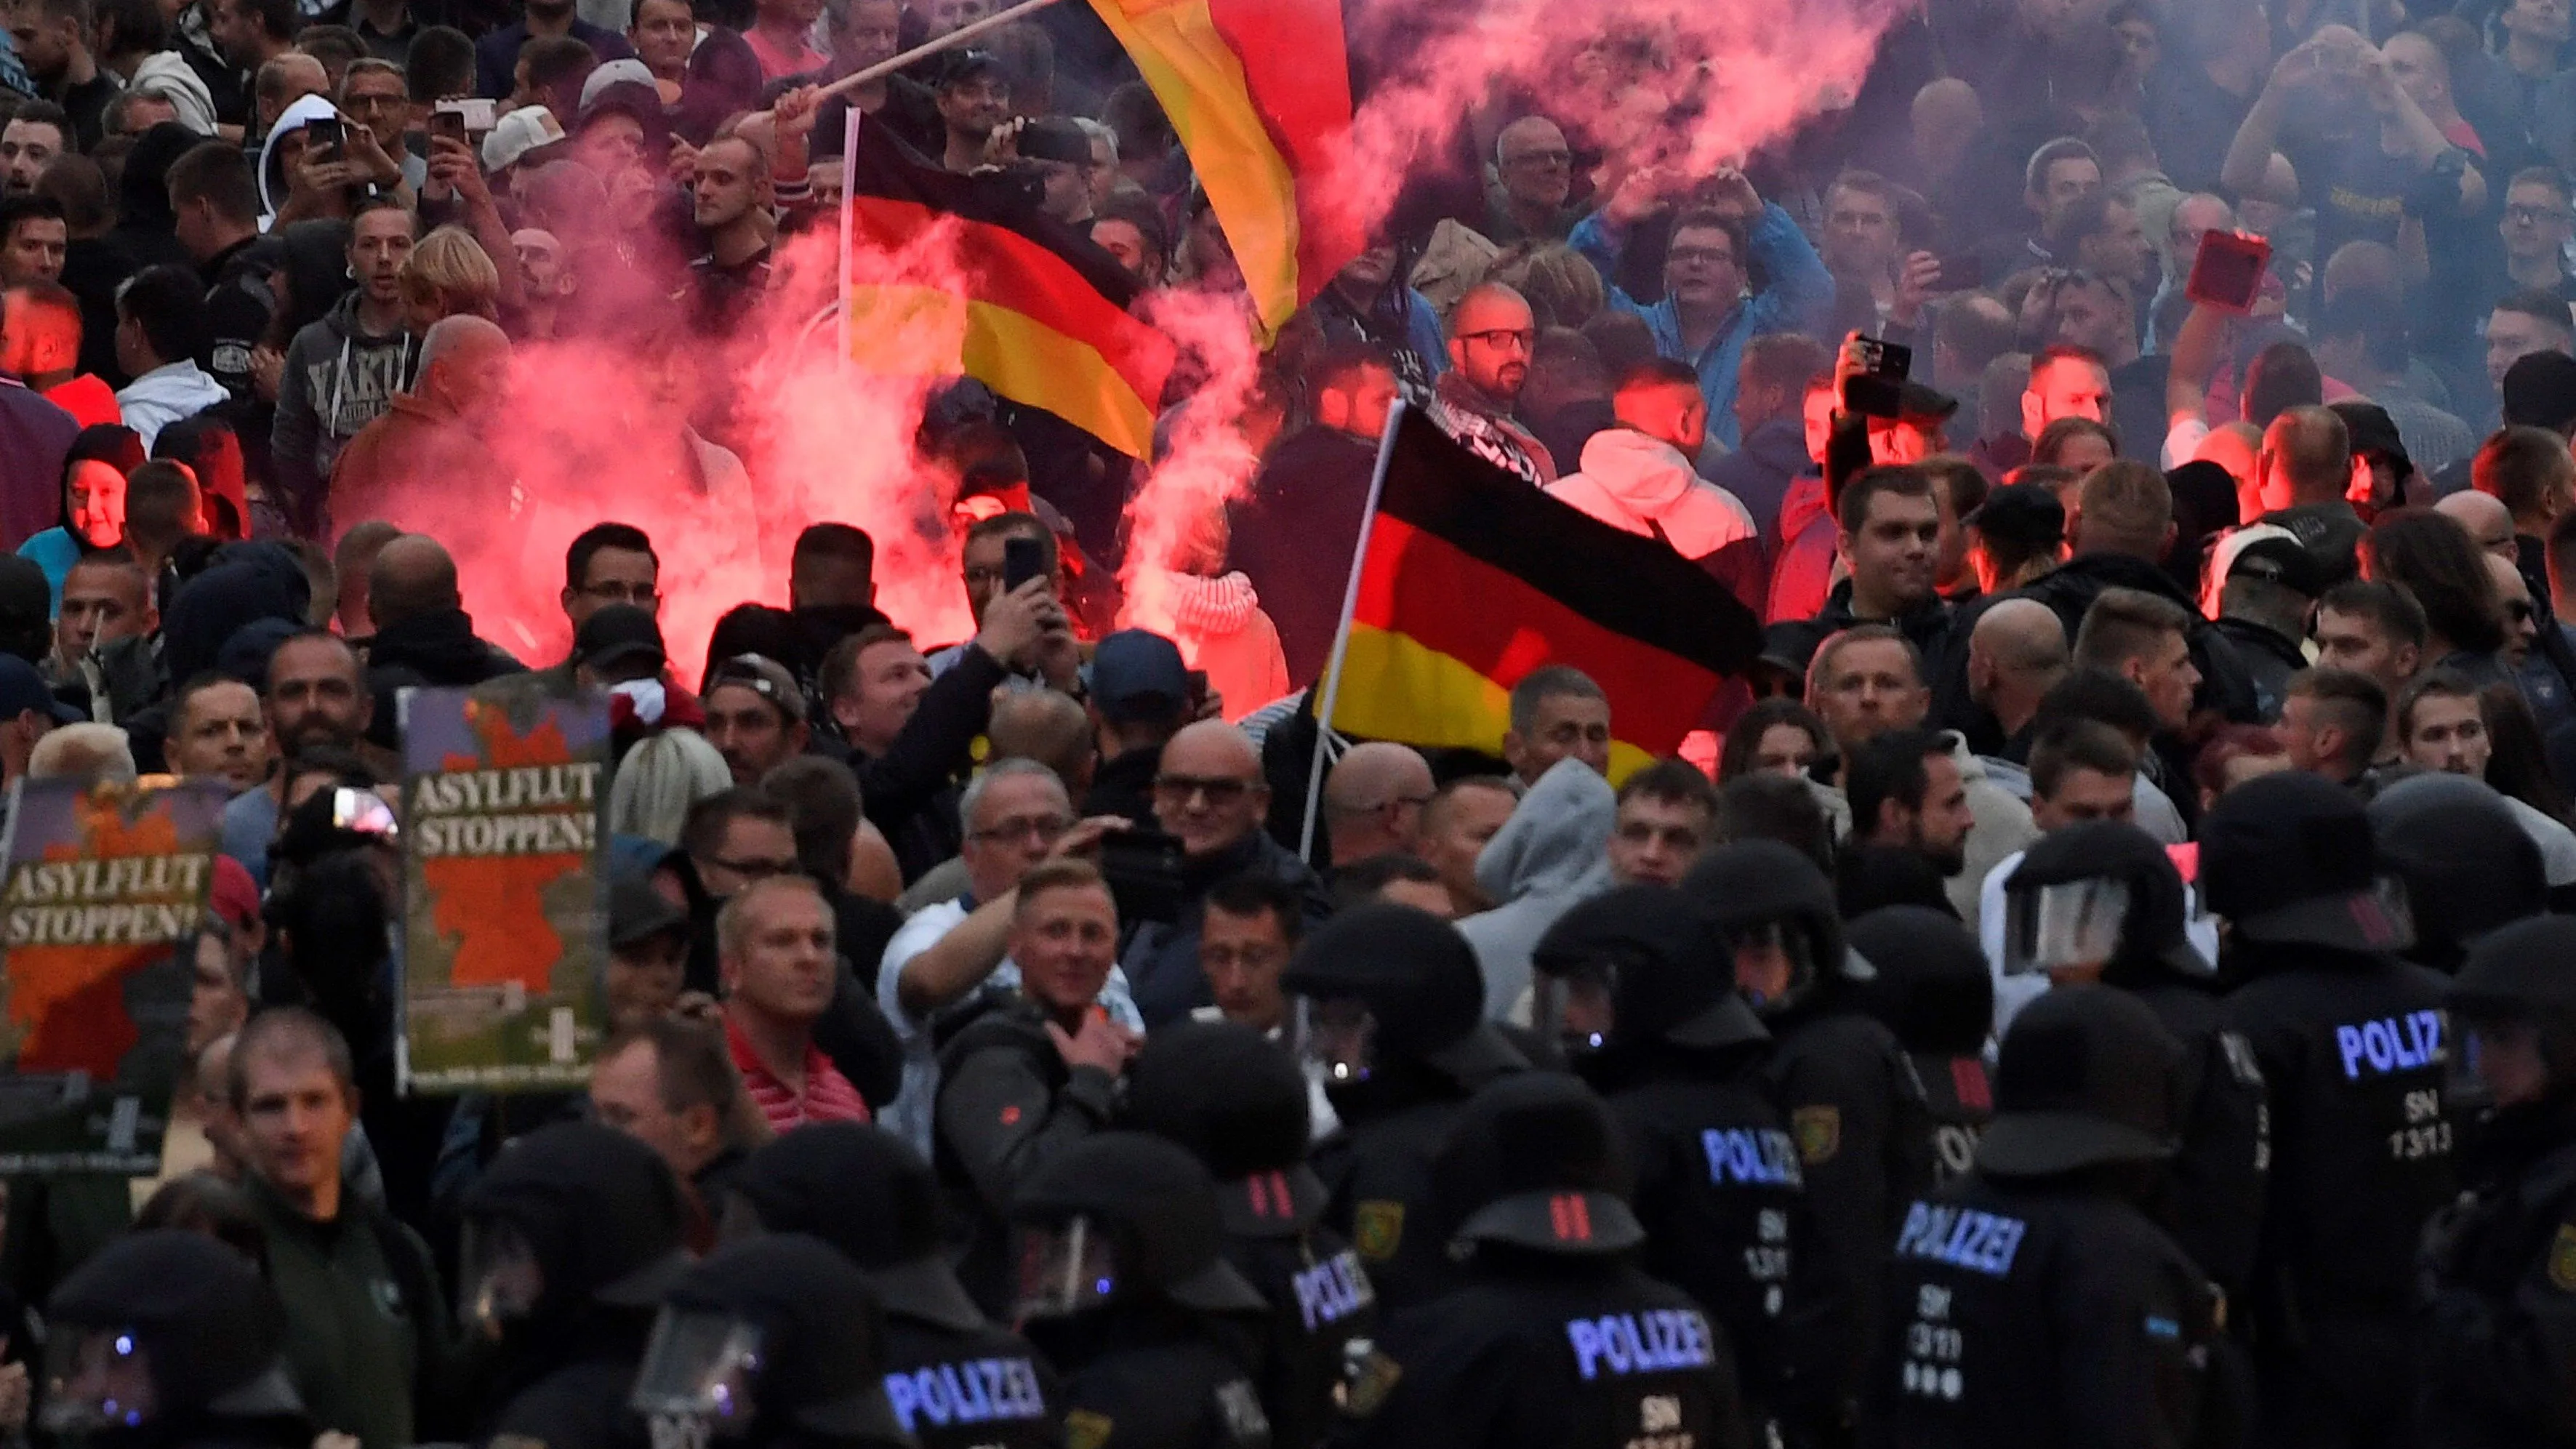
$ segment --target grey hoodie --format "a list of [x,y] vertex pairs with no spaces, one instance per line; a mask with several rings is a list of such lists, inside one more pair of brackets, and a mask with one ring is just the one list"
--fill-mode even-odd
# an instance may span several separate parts
[[351,290],[322,318],[297,332],[284,360],[271,438],[274,472],[297,510],[309,509],[319,500],[336,458],[348,441],[385,411],[392,396],[412,387],[420,349],[405,330],[377,337],[360,332],[356,316],[359,293]]
[[1486,982],[1486,1016],[1493,1021],[1507,1018],[1532,981],[1531,956],[1538,941],[1564,912],[1610,887],[1606,847],[1615,825],[1616,797],[1608,782],[1581,761],[1569,757],[1548,770],[1479,855],[1477,884],[1500,905],[1457,922],[1459,930],[1473,946]]

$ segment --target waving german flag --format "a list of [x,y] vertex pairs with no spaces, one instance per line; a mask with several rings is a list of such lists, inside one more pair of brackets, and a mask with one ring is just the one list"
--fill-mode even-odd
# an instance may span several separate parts
[[[1135,288],[1115,259],[1070,229],[1041,214],[1021,184],[1000,175],[961,175],[926,165],[881,125],[858,124],[848,161],[845,245],[852,259],[846,309],[850,354],[860,366],[902,375],[969,375],[1012,401],[1051,412],[1135,458],[1151,457],[1154,421],[1175,353],[1169,338],[1127,313]],[[955,238],[925,265],[889,265],[946,224]]]
[[1508,726],[1508,691],[1543,664],[1571,665],[1596,680],[1611,703],[1614,779],[1679,747],[1724,679],[1748,668],[1760,648],[1760,624],[1723,584],[1661,542],[1604,524],[1468,453],[1421,412],[1406,408],[1398,420],[1363,558],[1331,724],[1343,733],[1428,747],[1496,751]]
[[1332,155],[1351,125],[1353,106],[1340,0],[1091,0],[1094,8],[1122,44],[1169,117],[1235,254],[1260,320],[1264,344],[1365,245],[1354,218],[1326,204]]

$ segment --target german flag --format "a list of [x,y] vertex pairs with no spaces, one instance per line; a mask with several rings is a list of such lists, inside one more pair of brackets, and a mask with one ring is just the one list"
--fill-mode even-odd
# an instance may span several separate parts
[[[1127,313],[1136,288],[1112,256],[1040,212],[1022,184],[1001,175],[961,175],[926,165],[882,126],[859,124],[848,160],[846,246],[852,259],[846,314],[851,357],[861,366],[903,375],[965,375],[1007,399],[1054,414],[1133,457],[1151,457],[1154,422],[1175,350],[1167,337]],[[942,224],[954,224],[955,238],[946,258],[964,278],[962,291],[889,274],[880,263]]]
[[1331,722],[1342,733],[1427,747],[1496,751],[1508,726],[1508,691],[1544,664],[1572,665],[1597,681],[1611,702],[1614,779],[1680,746],[1725,678],[1743,672],[1759,654],[1760,624],[1723,584],[1658,541],[1607,525],[1469,454],[1421,412],[1405,408],[1397,422],[1360,570]]
[[1346,209],[1327,204],[1334,158],[1352,123],[1353,103],[1340,0],[1092,0],[1093,7],[1122,44],[1168,115],[1236,256],[1256,308],[1265,347],[1289,318],[1365,246],[1363,232]]

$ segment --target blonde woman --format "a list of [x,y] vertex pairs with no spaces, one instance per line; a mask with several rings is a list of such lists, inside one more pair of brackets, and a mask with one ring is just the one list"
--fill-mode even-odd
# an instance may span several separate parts
[[398,278],[407,325],[415,335],[425,333],[432,324],[447,317],[470,314],[498,324],[502,284],[500,271],[481,245],[463,228],[448,224],[432,231],[415,246],[402,266]]

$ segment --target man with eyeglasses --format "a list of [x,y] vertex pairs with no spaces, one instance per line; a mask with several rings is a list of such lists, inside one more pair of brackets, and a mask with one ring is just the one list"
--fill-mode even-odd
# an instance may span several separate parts
[[1557,466],[1545,446],[1513,417],[1512,410],[1528,378],[1536,333],[1534,315],[1527,301],[1507,285],[1492,281],[1469,290],[1452,310],[1447,348],[1452,367],[1436,380],[1434,416],[1449,435],[1483,459],[1541,486],[1557,478]]
[[[962,810],[967,832],[961,856],[971,885],[966,895],[923,908],[888,943],[877,978],[877,1002],[903,1045],[902,1091],[880,1116],[880,1125],[906,1138],[926,1156],[932,1151],[933,1117],[940,1077],[937,1045],[949,1029],[989,1000],[1009,1000],[1019,990],[1019,969],[1007,956],[1018,909],[1018,881],[1042,860],[1076,858],[1095,853],[1103,836],[1128,824],[1113,817],[1076,821],[1071,800],[1055,773],[1035,761],[1009,758],[988,768],[967,786]],[[1134,1031],[1143,1029],[1122,974],[1114,970],[1100,1000],[1114,1020]]]
[[1572,189],[1572,152],[1563,130],[1546,116],[1533,114],[1511,121],[1497,135],[1495,164],[1496,186],[1489,190],[1486,237],[1507,247],[1523,241],[1562,241],[1582,214],[1566,205]]
[[2571,238],[2576,238],[2576,211],[2571,211],[2571,185],[2568,176],[2553,166],[2541,165],[2516,172],[2509,182],[2499,228],[2510,286],[2517,290],[2539,290],[2576,302],[2576,280],[2567,273],[2564,254]]
[[1437,790],[1431,770],[1421,753],[1409,746],[1379,741],[1357,743],[1332,765],[1323,787],[1330,865],[1335,872],[1352,863],[1382,855],[1416,852],[1421,836],[1424,811]]
[[1153,787],[1154,813],[1163,831],[1177,839],[1183,856],[1179,874],[1181,897],[1169,920],[1132,923],[1121,959],[1147,1027],[1178,1020],[1214,999],[1199,963],[1205,897],[1217,882],[1251,872],[1282,881],[1300,893],[1309,926],[1323,919],[1331,905],[1316,872],[1263,831],[1271,799],[1259,751],[1239,728],[1217,721],[1201,721],[1181,729],[1163,749]]
[[[574,637],[594,614],[611,605],[628,605],[657,616],[661,597],[658,590],[658,558],[645,531],[624,522],[607,521],[592,525],[573,539],[566,552],[565,583],[558,600]],[[575,661],[569,659],[545,672],[550,680],[570,684]]]

